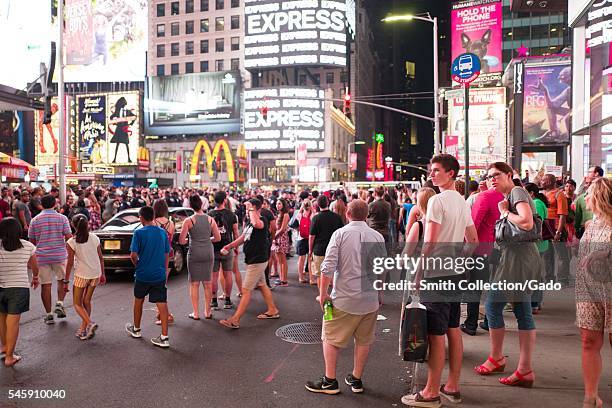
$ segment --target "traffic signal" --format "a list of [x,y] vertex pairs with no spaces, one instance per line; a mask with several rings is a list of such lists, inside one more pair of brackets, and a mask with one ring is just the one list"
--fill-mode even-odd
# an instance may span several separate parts
[[43,124],[50,124],[52,119],[52,114],[53,114],[51,106],[51,100],[52,100],[51,96],[46,96],[44,102],[44,109]]
[[266,119],[267,121],[268,112],[268,108],[269,110],[267,103],[267,99],[264,99],[263,103],[260,107],[260,112],[265,121]]
[[350,116],[351,112],[351,97],[350,93],[346,92],[344,98],[344,106],[343,111],[345,115],[346,116]]

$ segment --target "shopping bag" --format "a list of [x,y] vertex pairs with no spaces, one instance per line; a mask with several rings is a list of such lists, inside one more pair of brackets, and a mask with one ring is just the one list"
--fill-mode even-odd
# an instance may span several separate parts
[[409,361],[422,363],[426,361],[428,348],[427,321],[427,316],[426,307],[414,298],[411,303],[406,305],[403,315],[401,331],[402,332],[401,343],[402,357],[404,361]]

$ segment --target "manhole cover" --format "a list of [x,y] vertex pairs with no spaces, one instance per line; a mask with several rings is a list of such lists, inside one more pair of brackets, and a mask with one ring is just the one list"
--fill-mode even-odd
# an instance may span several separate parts
[[306,322],[304,323],[295,323],[280,327],[276,332],[276,336],[287,342],[302,344],[317,344],[322,342],[321,339],[322,323]]

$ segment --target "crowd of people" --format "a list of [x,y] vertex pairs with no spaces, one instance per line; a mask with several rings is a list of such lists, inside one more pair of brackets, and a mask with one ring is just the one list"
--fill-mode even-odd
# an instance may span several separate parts
[[[142,312],[145,298],[157,306],[161,335],[150,340],[156,346],[170,348],[169,327],[176,317],[168,310],[167,285],[175,226],[169,215],[169,207],[190,207],[195,213],[182,224],[178,243],[187,246],[187,267],[192,310],[189,319],[200,320],[200,286],[204,291],[204,319],[213,319],[214,309],[235,307],[231,297],[235,280],[239,299],[234,315],[218,322],[231,330],[238,329],[255,290],[261,291],[267,308],[256,317],[262,320],[281,318],[272,290],[296,284],[317,286],[320,308],[333,303],[333,319],[323,321],[322,336],[326,375],[305,385],[310,392],[333,394],[340,392],[335,370],[339,351],[355,340],[354,371],[344,379],[354,392],[363,392],[362,374],[374,339],[377,313],[382,303],[382,295],[363,286],[361,281],[364,243],[374,244],[375,254],[391,256],[396,253],[429,256],[436,253],[438,243],[474,244],[473,256],[485,257],[488,268],[466,274],[471,281],[553,281],[565,286],[575,285],[577,324],[582,335],[585,407],[601,407],[597,389],[602,370],[601,352],[605,332],[612,331],[612,293],[609,263],[612,234],[612,182],[597,165],[590,168],[580,186],[570,179],[562,181],[548,174],[533,180],[522,180],[507,163],[492,163],[481,181],[469,181],[467,200],[464,181],[458,180],[459,164],[451,155],[436,155],[431,161],[430,178],[419,191],[401,185],[351,191],[344,187],[333,191],[250,190],[243,192],[225,189],[84,187],[69,188],[65,203],[60,202],[58,188],[2,187],[0,201],[0,348],[6,366],[12,366],[22,358],[15,354],[20,314],[30,309],[30,288],[40,287],[46,325],[66,317],[64,302],[73,275],[73,307],[82,322],[75,335],[83,341],[93,338],[98,327],[91,314],[94,289],[106,281],[104,259],[98,237],[91,233],[124,209],[138,208],[141,227],[134,231],[130,251],[135,270],[133,320],[124,326],[130,337],[141,338]],[[484,362],[473,370],[478,376],[503,372],[509,363],[503,352],[505,332],[503,309],[510,308],[518,321],[520,352],[514,373],[499,380],[503,385],[532,387],[536,379],[532,359],[536,343],[535,316],[544,310],[543,290],[521,293],[489,291],[484,298],[485,319],[479,322],[482,291],[476,290],[467,298],[440,299],[428,290],[417,293],[427,310],[429,351],[427,384],[422,391],[402,397],[403,404],[420,407],[441,407],[441,397],[455,403],[461,402],[460,381],[463,346],[462,333],[474,337],[479,328],[490,333],[490,350]],[[298,256],[296,282],[290,282],[287,257]],[[441,379],[445,361],[445,337],[448,341],[450,370],[446,382]],[[243,275],[238,268],[238,253],[242,245],[246,267]],[[570,258],[579,257],[574,283],[570,273]],[[467,318],[460,323],[460,303],[467,303]],[[52,308],[52,282],[57,281],[57,301]],[[513,231],[499,234],[500,221]],[[541,239],[525,239],[534,230]],[[415,280],[429,278],[418,270]],[[463,276],[442,276],[435,279],[457,279]]]

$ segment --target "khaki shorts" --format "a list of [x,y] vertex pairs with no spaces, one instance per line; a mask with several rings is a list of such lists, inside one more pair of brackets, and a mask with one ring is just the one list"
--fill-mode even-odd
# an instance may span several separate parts
[[322,333],[322,341],[326,343],[339,348],[346,348],[353,337],[356,345],[363,346],[371,345],[375,340],[375,331],[378,311],[363,315],[356,315],[348,313],[334,307],[332,320],[327,321],[323,320]]
[[254,264],[247,265],[245,275],[242,281],[242,288],[252,291],[256,289],[259,286],[263,284],[265,285],[265,270],[267,266],[267,262],[262,263]]
[[318,256],[313,254],[312,259],[312,275],[315,276],[320,277],[321,275],[321,267],[322,263],[325,258],[325,256]]
[[75,275],[74,280],[74,287],[80,288],[95,287],[99,284],[99,278],[91,279],[82,278]]
[[55,280],[57,281],[65,279],[65,271],[66,265],[62,263],[56,263],[54,264],[45,264],[39,265],[39,278],[40,284],[51,284]]

